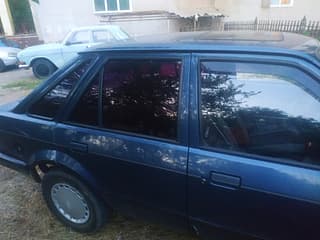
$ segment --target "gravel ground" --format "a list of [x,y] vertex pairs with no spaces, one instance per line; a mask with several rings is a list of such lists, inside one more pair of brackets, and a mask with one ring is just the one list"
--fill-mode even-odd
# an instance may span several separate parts
[[[18,240],[22,239],[27,240],[61,240],[65,239],[92,240],[104,239],[109,240],[193,240],[198,239],[187,233],[183,233],[166,229],[165,227],[137,220],[129,219],[119,216],[114,219],[99,232],[95,234],[88,235],[76,233],[62,225],[53,217],[47,208],[43,200],[40,189],[40,185],[36,183],[29,177],[22,174],[0,166],[0,240]],[[33,78],[32,72],[23,70],[12,70],[0,74],[0,105],[20,98],[26,95],[30,91],[22,91],[18,89],[9,88],[3,89],[2,87],[7,84]]]

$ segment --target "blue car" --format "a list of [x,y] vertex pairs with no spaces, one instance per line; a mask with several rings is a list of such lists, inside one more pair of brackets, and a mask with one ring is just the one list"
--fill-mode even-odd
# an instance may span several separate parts
[[192,32],[146,38],[131,42],[106,46],[101,45],[81,53],[75,61],[57,71],[23,100],[0,107],[0,163],[6,166],[31,175],[37,181],[41,183],[44,198],[49,208],[60,221],[79,232],[91,232],[97,230],[111,218],[113,210],[130,215],[160,219],[170,225],[174,223],[194,230],[196,234],[209,239],[220,229],[226,232],[250,237],[268,239],[319,239],[320,233],[320,53],[318,40],[300,35],[283,33]]

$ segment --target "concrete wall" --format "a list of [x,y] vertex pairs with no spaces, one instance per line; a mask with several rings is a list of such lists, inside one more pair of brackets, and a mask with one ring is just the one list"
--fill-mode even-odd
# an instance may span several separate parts
[[194,15],[198,13],[202,14],[206,13],[211,14],[216,13],[215,6],[215,0],[132,0],[133,11],[142,11],[161,10],[175,13],[182,16],[190,16]]
[[[35,26],[40,39],[46,42],[53,42],[61,40],[73,27],[100,24],[102,19],[102,15],[114,15],[116,14],[102,13],[95,13],[94,8],[93,0],[54,0],[40,0],[40,4],[34,3],[33,1],[29,0],[34,18]],[[216,12],[214,5],[215,0],[132,0],[132,12],[163,11],[171,12],[183,16],[190,16],[198,13],[202,14],[207,13],[211,14]],[[111,24],[117,24],[121,26],[129,33],[134,36],[148,34],[172,32],[173,31],[179,31],[179,20],[177,19],[166,18],[165,16],[154,17],[148,20],[143,19],[142,14],[140,19],[134,18],[128,18],[124,21],[118,19],[104,22]]]
[[239,21],[252,20],[256,17],[262,19],[297,20],[301,20],[305,15],[307,18],[307,20],[313,20],[320,21],[320,16],[319,12],[320,8],[320,0],[294,0],[293,7],[278,7],[262,8],[262,0],[216,0],[215,6],[218,10],[227,15],[226,21]]
[[82,26],[90,25],[94,25],[99,23],[99,18],[93,14],[94,10],[93,5],[93,1],[89,0],[53,0],[40,0],[40,4],[35,3],[31,1],[31,8],[33,13],[36,29],[40,39],[46,42],[53,42],[62,40],[64,37],[72,28]]

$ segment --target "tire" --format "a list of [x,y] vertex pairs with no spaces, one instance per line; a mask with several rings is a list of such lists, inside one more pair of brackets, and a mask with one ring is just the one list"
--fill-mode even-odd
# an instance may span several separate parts
[[107,219],[107,210],[103,202],[93,194],[85,184],[76,177],[61,170],[54,169],[49,171],[42,179],[42,193],[48,207],[51,211],[62,223],[78,232],[87,233],[96,231],[104,225]]
[[4,71],[6,67],[3,61],[0,59],[0,72],[3,72]]
[[39,79],[43,79],[48,77],[53,74],[56,70],[57,69],[56,66],[49,61],[44,59],[37,59],[39,60],[35,60],[32,65],[32,68],[34,76]]

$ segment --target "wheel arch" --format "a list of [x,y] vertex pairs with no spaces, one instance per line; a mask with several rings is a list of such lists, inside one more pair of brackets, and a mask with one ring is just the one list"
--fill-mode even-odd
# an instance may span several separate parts
[[32,67],[35,61],[40,60],[44,60],[49,61],[55,68],[59,68],[57,66],[52,59],[49,58],[44,56],[38,56],[33,58],[32,58],[30,62],[29,66]]
[[103,190],[102,186],[98,181],[93,175],[93,174],[86,169],[83,165],[73,158],[67,154],[54,150],[42,150],[32,155],[32,156],[28,165],[32,176],[36,182],[41,182],[42,178],[44,174],[52,169],[60,169],[77,177],[85,183],[92,190],[99,196],[105,200],[103,196]]

